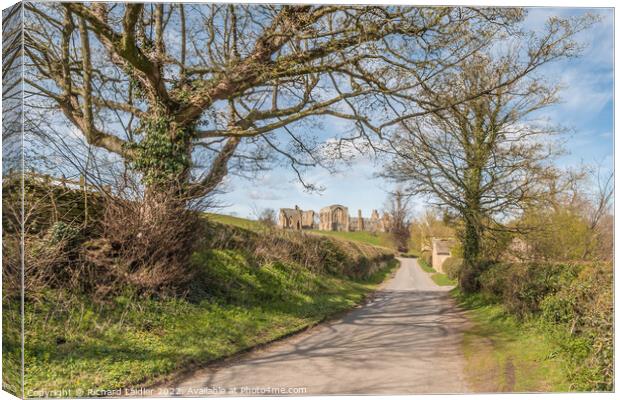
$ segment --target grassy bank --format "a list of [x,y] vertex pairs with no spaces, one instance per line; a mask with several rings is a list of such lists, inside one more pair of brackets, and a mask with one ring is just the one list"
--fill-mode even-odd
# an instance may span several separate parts
[[69,293],[58,288],[46,290],[26,305],[25,382],[26,396],[42,396],[47,391],[62,389],[71,391],[69,395],[87,394],[89,389],[107,390],[147,385],[181,370],[210,362],[297,331],[358,304],[381,283],[397,263],[390,254],[372,247],[338,240],[277,232],[261,233],[238,228],[236,224],[223,225],[215,224],[208,232],[204,247],[193,254],[191,262],[196,274],[186,296],[179,298],[146,298],[138,296],[128,287],[126,293],[96,303],[88,296]]
[[565,366],[571,382],[569,389],[579,391],[613,391],[613,269],[611,263],[567,263],[533,262],[516,264],[500,263],[488,266],[480,278],[480,293],[490,302],[499,304],[512,316],[524,324],[533,323],[538,326],[555,345],[558,354],[565,359]]
[[447,275],[438,272],[433,268],[422,258],[418,258],[417,260],[422,270],[430,274],[431,274],[431,278],[437,285],[442,286],[455,286],[458,282],[455,280],[450,279]]
[[463,343],[463,350],[466,361],[466,375],[470,389],[474,392],[535,392],[566,391],[570,389],[570,379],[566,367],[566,360],[562,356],[556,339],[535,320],[521,322],[511,315],[500,304],[492,304],[484,300],[481,295],[464,296],[455,289],[453,293],[462,308],[466,309],[472,325],[464,334]]

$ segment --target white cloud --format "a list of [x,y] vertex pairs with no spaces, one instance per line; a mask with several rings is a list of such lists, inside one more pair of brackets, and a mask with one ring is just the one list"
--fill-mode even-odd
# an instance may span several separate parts
[[282,199],[282,196],[272,191],[256,189],[251,189],[248,193],[249,198],[253,200],[271,200],[273,201]]

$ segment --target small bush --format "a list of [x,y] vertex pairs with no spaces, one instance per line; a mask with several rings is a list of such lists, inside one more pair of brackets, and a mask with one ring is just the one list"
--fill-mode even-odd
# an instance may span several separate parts
[[60,221],[53,224],[49,229],[47,235],[46,235],[50,244],[57,244],[63,241],[74,243],[80,239],[81,230],[72,224],[68,224],[62,221]]
[[107,202],[105,212],[101,221],[102,233],[83,245],[83,257],[98,273],[93,290],[98,298],[103,298],[121,291],[128,286],[134,288],[142,295],[169,296],[183,295],[194,275],[189,260],[202,230],[202,224],[197,213],[188,209],[186,203],[173,196],[153,195],[135,199],[131,201],[118,199]]
[[448,257],[442,265],[444,271],[450,280],[454,280],[458,279],[463,262],[463,258],[453,257]]
[[81,262],[79,251],[83,239],[82,230],[74,225],[62,222],[55,222],[47,230],[33,234],[24,234],[24,288],[26,295],[30,298],[38,298],[45,289],[63,287],[72,290],[81,291],[84,287],[83,283],[84,271],[89,268]]

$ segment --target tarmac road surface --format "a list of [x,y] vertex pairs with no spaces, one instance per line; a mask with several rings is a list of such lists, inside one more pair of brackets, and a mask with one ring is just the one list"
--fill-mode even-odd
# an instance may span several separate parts
[[437,286],[419,266],[416,259],[400,258],[401,265],[394,276],[385,283],[370,302],[334,320],[217,366],[199,369],[163,386],[171,390],[171,395],[183,396],[228,395],[287,395],[376,394],[467,393],[464,375],[464,361],[460,349],[462,332],[468,321],[447,293],[450,288]]

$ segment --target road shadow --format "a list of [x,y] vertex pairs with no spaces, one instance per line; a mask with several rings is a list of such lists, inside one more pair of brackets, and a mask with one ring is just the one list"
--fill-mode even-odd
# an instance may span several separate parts
[[[298,369],[300,375],[310,373],[314,380],[329,382],[334,380],[334,371],[349,371],[354,374],[372,373],[378,369],[386,368],[386,363],[397,371],[401,365],[404,373],[414,357],[419,365],[452,365],[454,359],[460,357],[461,332],[468,320],[446,291],[391,290],[385,289],[378,292],[374,298],[364,306],[348,313],[341,318],[239,358],[215,364],[193,374],[180,377],[166,385],[172,387],[187,385],[193,387],[208,387],[220,385],[224,382],[244,382],[249,386],[255,382],[250,371],[263,376],[271,374],[275,377]],[[383,389],[378,387],[376,382],[365,384],[361,379],[354,389],[346,392],[351,394],[387,391],[395,387],[393,382],[385,382]],[[325,393],[344,394],[336,390]]]

